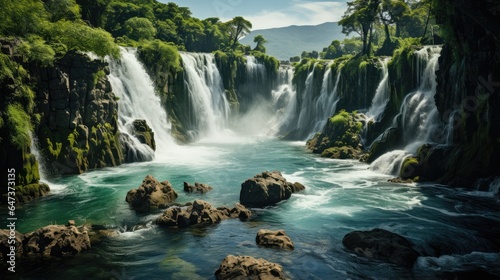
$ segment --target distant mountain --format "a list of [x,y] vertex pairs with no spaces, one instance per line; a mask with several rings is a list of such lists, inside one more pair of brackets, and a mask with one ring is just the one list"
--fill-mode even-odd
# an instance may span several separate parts
[[318,25],[312,26],[295,26],[258,30],[253,31],[244,38],[240,40],[240,43],[254,47],[255,43],[253,42],[254,36],[261,35],[268,41],[265,45],[268,54],[273,56],[281,60],[287,60],[293,56],[299,56],[304,51],[311,51],[315,50],[319,52],[325,47],[329,46],[334,39],[341,40],[347,37],[341,33],[342,27],[335,22],[329,22]]

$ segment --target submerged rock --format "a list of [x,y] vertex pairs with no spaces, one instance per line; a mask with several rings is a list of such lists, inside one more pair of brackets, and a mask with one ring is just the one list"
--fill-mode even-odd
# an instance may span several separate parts
[[240,197],[240,203],[248,207],[263,207],[275,204],[283,200],[289,199],[291,197],[292,193],[304,190],[305,188],[302,184],[298,183],[293,184],[289,182],[283,177],[279,171],[274,171],[272,172],[266,171],[254,176],[254,178],[247,179],[241,186]]
[[343,245],[348,249],[358,254],[368,258],[375,259],[407,267],[412,267],[419,255],[412,247],[411,243],[405,238],[397,234],[379,228],[368,231],[354,231],[345,235],[342,241]]
[[285,279],[283,269],[281,265],[262,259],[258,259],[248,256],[237,256],[229,255],[221,262],[220,266],[215,273],[217,280],[249,279]]
[[278,230],[274,231],[270,230],[262,229],[258,231],[256,238],[256,244],[265,247],[284,249],[290,250],[294,250],[294,244],[284,230]]
[[202,200],[195,200],[189,207],[185,207],[174,206],[169,208],[159,217],[155,221],[156,224],[170,227],[185,227],[197,225],[203,226],[210,225],[221,222],[223,220],[231,218],[239,218],[242,220],[246,220],[251,216],[251,212],[242,205],[241,204],[237,204],[232,208],[223,207],[215,208],[207,202]]
[[184,182],[184,191],[188,193],[199,193],[203,194],[213,189],[212,187],[206,184],[195,182],[195,185],[193,186],[186,182]]
[[160,208],[167,208],[178,196],[171,184],[167,181],[160,182],[150,175],[147,175],[139,188],[130,190],[127,194],[126,200],[133,209],[139,212],[147,212],[153,209]]

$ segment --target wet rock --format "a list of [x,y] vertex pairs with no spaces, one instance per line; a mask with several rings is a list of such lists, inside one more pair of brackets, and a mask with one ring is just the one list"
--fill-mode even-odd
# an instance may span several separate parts
[[305,188],[302,184],[298,183],[293,184],[289,182],[283,177],[279,171],[274,171],[272,172],[266,171],[247,180],[241,185],[240,198],[240,203],[248,207],[263,207],[275,204],[283,200],[289,199],[294,192],[304,190]]
[[212,225],[226,219],[233,218],[239,218],[242,220],[248,219],[251,215],[250,211],[240,204],[236,204],[233,208],[222,207],[216,208],[211,205],[207,202],[202,200],[195,200],[191,205],[184,207],[174,206],[169,208],[159,217],[155,221],[156,224],[169,227],[185,227],[197,225],[202,226]]
[[188,193],[199,193],[203,194],[213,189],[212,187],[206,184],[195,182],[195,184],[194,186],[186,182],[184,182],[184,191]]
[[152,209],[163,208],[167,208],[178,196],[171,184],[167,181],[160,182],[150,175],[147,175],[139,188],[130,190],[127,194],[126,200],[133,209],[139,212],[147,212]]
[[[9,260],[10,256],[6,256],[11,253],[11,252],[12,241],[10,241],[11,243],[9,243],[9,240],[16,240],[15,241],[15,254],[16,258],[18,258],[22,256],[23,252],[23,247],[22,245],[25,238],[23,234],[17,231],[13,231],[5,229],[1,229],[0,232],[0,253],[3,260]],[[14,239],[9,239],[10,235]]]
[[45,227],[41,228],[34,232],[25,235],[24,246],[24,254],[28,256],[38,256],[47,257],[45,256],[61,257],[67,255],[74,255],[91,249],[91,245],[89,235],[85,227],[77,227],[73,225],[50,225]]
[[411,243],[405,238],[397,234],[381,229],[374,229],[370,231],[356,231],[346,234],[342,241],[343,245],[348,249],[358,254],[371,259],[375,259],[411,268],[419,255],[412,247]]
[[278,230],[274,231],[270,230],[262,229],[257,232],[256,241],[257,245],[265,247],[284,249],[290,250],[294,250],[294,244],[284,230]]
[[156,145],[154,137],[154,133],[145,120],[137,119],[139,120],[134,120],[132,124],[133,126],[133,134],[140,142],[149,146],[152,150],[156,150]]
[[281,265],[262,259],[258,259],[248,256],[238,256],[228,255],[222,262],[215,273],[217,280],[249,279],[285,279],[284,273]]

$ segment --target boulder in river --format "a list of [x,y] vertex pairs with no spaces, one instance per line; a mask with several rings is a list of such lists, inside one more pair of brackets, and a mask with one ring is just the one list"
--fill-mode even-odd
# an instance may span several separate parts
[[185,227],[197,225],[202,226],[210,225],[221,222],[223,220],[231,218],[239,218],[243,220],[247,219],[251,216],[251,212],[242,205],[238,204],[233,208],[222,207],[216,208],[211,205],[207,202],[202,200],[195,200],[190,206],[186,207],[173,206],[169,208],[159,217],[155,221],[156,224],[170,227]]
[[272,172],[266,171],[256,175],[252,178],[248,179],[241,185],[240,198],[240,203],[248,207],[263,207],[275,204],[283,200],[289,199],[291,197],[292,193],[304,190],[305,188],[302,184],[298,183],[292,184],[285,179],[279,171],[274,171]]
[[195,182],[195,185],[192,185],[186,182],[184,182],[184,191],[188,193],[198,193],[203,194],[213,189],[212,187],[206,184]]
[[133,209],[139,212],[147,212],[153,209],[160,208],[167,208],[178,196],[171,184],[167,181],[160,182],[150,175],[147,175],[139,188],[130,190],[127,194],[126,200]]
[[229,255],[221,262],[220,266],[215,273],[216,278],[219,280],[248,279],[285,279],[284,273],[281,265],[262,259],[258,259],[248,256],[237,256]]
[[376,228],[370,231],[354,231],[345,235],[342,241],[343,245],[349,250],[353,251],[358,254],[368,258],[375,259],[407,267],[412,267],[419,255],[412,247],[411,243],[404,237],[386,230]]
[[1,255],[4,260],[8,259],[8,254],[10,254],[10,246],[14,246],[9,242],[9,236],[13,233],[16,248],[15,253],[17,258],[56,257],[60,257],[77,254],[91,249],[91,245],[89,236],[86,226],[76,227],[74,222],[67,225],[51,225],[43,227],[31,233],[23,234],[16,231],[4,230],[0,230],[0,249]]
[[290,250],[294,250],[294,244],[290,238],[284,230],[278,230],[274,231],[270,230],[262,229],[257,232],[256,241],[257,245],[265,247],[284,249]]

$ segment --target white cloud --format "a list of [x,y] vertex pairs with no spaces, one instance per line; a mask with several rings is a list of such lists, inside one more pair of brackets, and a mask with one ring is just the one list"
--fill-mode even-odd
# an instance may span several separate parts
[[292,5],[283,9],[275,11],[263,10],[257,14],[249,15],[243,15],[244,18],[252,22],[253,30],[290,26],[291,25],[315,25],[327,22],[335,22],[341,19],[341,17],[346,9],[346,4],[342,2],[314,2],[294,1]]

